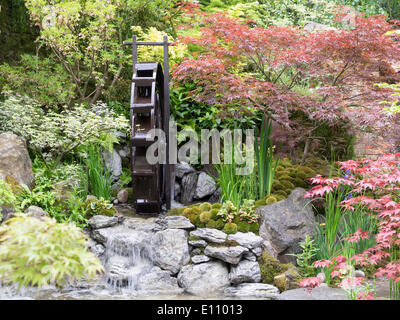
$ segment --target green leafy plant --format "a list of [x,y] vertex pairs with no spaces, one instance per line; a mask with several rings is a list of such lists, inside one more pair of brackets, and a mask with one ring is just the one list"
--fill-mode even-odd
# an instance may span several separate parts
[[21,216],[17,216],[8,220],[0,226],[0,278],[3,283],[17,283],[19,288],[23,286],[42,286],[52,284],[63,286],[67,280],[80,280],[84,278],[92,278],[104,270],[102,265],[95,255],[87,250],[86,237],[80,228],[70,223],[57,223],[55,219],[46,217],[37,218]]
[[17,198],[14,193],[13,194],[12,188],[9,184],[1,179],[0,180],[0,222],[3,218],[2,213],[2,206],[10,207],[13,208],[17,208],[18,206],[18,202]]
[[316,260],[317,250],[318,250],[315,246],[314,242],[309,235],[306,235],[305,240],[299,244],[302,250],[302,252],[298,254],[287,254],[293,256],[297,257],[296,261],[299,269],[304,277],[311,277],[315,275],[315,269],[312,263]]

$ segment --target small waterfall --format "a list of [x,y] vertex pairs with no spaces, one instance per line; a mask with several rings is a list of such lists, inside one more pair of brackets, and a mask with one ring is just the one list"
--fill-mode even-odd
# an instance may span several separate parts
[[151,259],[151,249],[148,242],[144,238],[140,238],[140,234],[134,233],[130,230],[126,233],[123,232],[115,234],[108,239],[106,245],[106,250],[103,257],[103,264],[106,270],[105,280],[108,287],[114,291],[135,291],[140,277],[149,272],[154,265]]

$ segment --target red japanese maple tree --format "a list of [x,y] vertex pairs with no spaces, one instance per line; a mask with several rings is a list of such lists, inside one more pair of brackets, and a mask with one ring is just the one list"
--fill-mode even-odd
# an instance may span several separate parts
[[[352,197],[343,201],[340,205],[349,210],[353,210],[360,205],[377,217],[378,221],[378,232],[375,236],[359,229],[345,240],[350,243],[356,242],[369,237],[375,237],[376,244],[372,247],[347,259],[343,257],[333,257],[329,260],[316,261],[313,266],[327,268],[333,266],[331,274],[333,278],[339,275],[338,268],[348,260],[360,266],[375,265],[381,265],[375,275],[384,276],[396,282],[400,282],[400,260],[395,253],[399,248],[400,240],[400,154],[387,154],[376,160],[361,159],[339,162],[341,168],[348,173],[345,178],[324,178],[320,176],[310,179],[316,185],[307,193],[306,197],[322,196],[344,185],[352,187]],[[313,278],[303,280],[301,285],[307,287],[314,287],[319,285],[318,279]],[[369,191],[369,196],[365,195],[365,191]]]
[[[200,35],[183,37],[180,41],[197,45],[200,50],[181,62],[173,71],[173,81],[177,84],[187,81],[194,82],[198,86],[190,93],[195,99],[219,106],[223,108],[235,106],[245,112],[248,108],[265,110],[276,122],[286,128],[292,143],[312,138],[313,131],[323,124],[332,125],[350,120],[361,129],[372,125],[381,129],[393,123],[394,119],[390,119],[379,112],[382,107],[378,102],[389,98],[389,92],[374,85],[375,82],[397,79],[389,64],[400,57],[400,46],[396,35],[385,35],[387,31],[393,30],[394,25],[387,22],[383,16],[369,17],[355,16],[355,28],[341,30],[310,33],[295,27],[279,27],[273,26],[268,28],[252,27],[242,21],[230,18],[224,13],[211,14],[197,11],[192,8],[189,14],[195,12],[197,20],[196,25],[201,24]],[[292,117],[296,111],[306,116],[306,121],[301,121],[299,117]],[[194,24],[186,24],[181,28],[192,28]]]

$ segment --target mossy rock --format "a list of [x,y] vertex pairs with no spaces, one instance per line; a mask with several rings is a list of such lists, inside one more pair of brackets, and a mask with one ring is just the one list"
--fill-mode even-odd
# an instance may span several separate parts
[[199,214],[201,213],[201,210],[199,206],[195,206],[197,207],[193,207],[192,210],[194,213]]
[[297,177],[298,178],[295,178],[294,182],[293,182],[296,187],[307,188],[308,186],[308,185],[305,180],[301,179]]
[[248,222],[244,221],[240,221],[237,225],[238,231],[241,232],[246,233],[250,231],[250,224]]
[[227,240],[222,243],[209,243],[208,245],[212,247],[227,247],[240,246],[240,245],[237,241],[233,240]]
[[167,216],[179,216],[183,215],[183,212],[185,208],[173,208],[167,212],[166,215]]
[[202,238],[197,236],[191,235],[187,237],[188,241],[197,241],[202,240]]
[[202,212],[199,216],[200,220],[200,222],[205,223],[209,222],[211,219],[211,215],[210,211],[204,211],[206,212]]
[[262,206],[266,205],[266,201],[265,199],[262,199],[255,201],[255,206],[256,208]]
[[273,194],[273,195],[277,200],[278,202],[283,200],[287,198],[286,196],[282,196],[281,194]]
[[229,223],[229,222],[225,224],[222,230],[224,232],[228,234],[233,234],[237,232],[238,230],[238,228],[236,224],[234,223]]
[[209,220],[206,224],[206,228],[216,228],[216,221],[214,220]]
[[275,196],[279,195],[285,198],[289,195],[284,191],[286,190],[278,190],[276,191],[275,191],[273,195]]
[[6,174],[5,181],[8,185],[9,183],[10,188],[14,195],[18,196],[22,194],[24,191],[20,184],[19,183],[14,177],[7,175]]
[[212,207],[210,203],[206,202],[202,203],[201,203],[199,207],[201,211],[201,212],[210,211]]
[[220,203],[215,203],[211,205],[212,209],[221,209],[222,208],[222,204]]
[[254,222],[250,224],[249,225],[249,231],[252,232],[257,235],[259,234],[259,224],[258,222]]
[[233,220],[232,218],[232,223],[236,224],[236,225],[241,221],[239,217],[240,216],[235,215],[237,216],[234,216]]
[[218,213],[219,211],[219,209],[211,209],[210,212],[211,215],[211,219],[216,221],[217,220],[219,219]]
[[281,184],[283,185],[284,189],[285,190],[289,189],[291,190],[295,188],[295,185],[291,182],[287,180],[281,180]]
[[299,168],[297,170],[298,173],[304,173],[307,177],[311,177],[316,175],[316,172],[312,169],[308,167],[304,166],[299,166]]
[[188,218],[189,218],[189,215],[194,214],[194,210],[193,212],[192,208],[184,208],[183,213],[182,211],[182,215]]
[[282,182],[275,180],[277,181],[274,181],[272,185],[272,190],[274,191],[283,190],[286,188],[280,183]]
[[292,183],[294,182],[294,178],[290,176],[287,174],[283,175],[280,177],[281,184],[283,181],[288,181]]
[[269,205],[277,202],[277,200],[274,196],[270,195],[271,196],[267,196],[265,199],[266,205]]
[[218,219],[216,222],[216,224],[215,228],[219,230],[222,230],[224,227],[225,223],[222,219]]
[[262,283],[273,284],[274,282],[274,278],[278,275],[287,271],[288,270],[290,265],[281,264],[278,259],[275,258],[269,255],[267,252],[263,251],[261,256],[258,258],[258,262],[260,267],[261,275],[261,281]]

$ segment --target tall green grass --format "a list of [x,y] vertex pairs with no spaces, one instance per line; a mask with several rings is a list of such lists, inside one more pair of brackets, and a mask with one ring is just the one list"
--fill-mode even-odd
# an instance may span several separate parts
[[273,149],[273,144],[271,136],[272,134],[272,119],[264,117],[261,129],[259,141],[255,138],[255,154],[257,162],[258,188],[259,200],[271,194],[272,185],[276,169],[278,162],[277,158],[274,162]]
[[110,170],[106,168],[101,151],[101,148],[96,145],[92,144],[87,146],[87,157],[85,161],[86,166],[87,170],[88,191],[93,195],[99,198],[101,197],[107,200],[111,200],[111,196],[112,174]]

